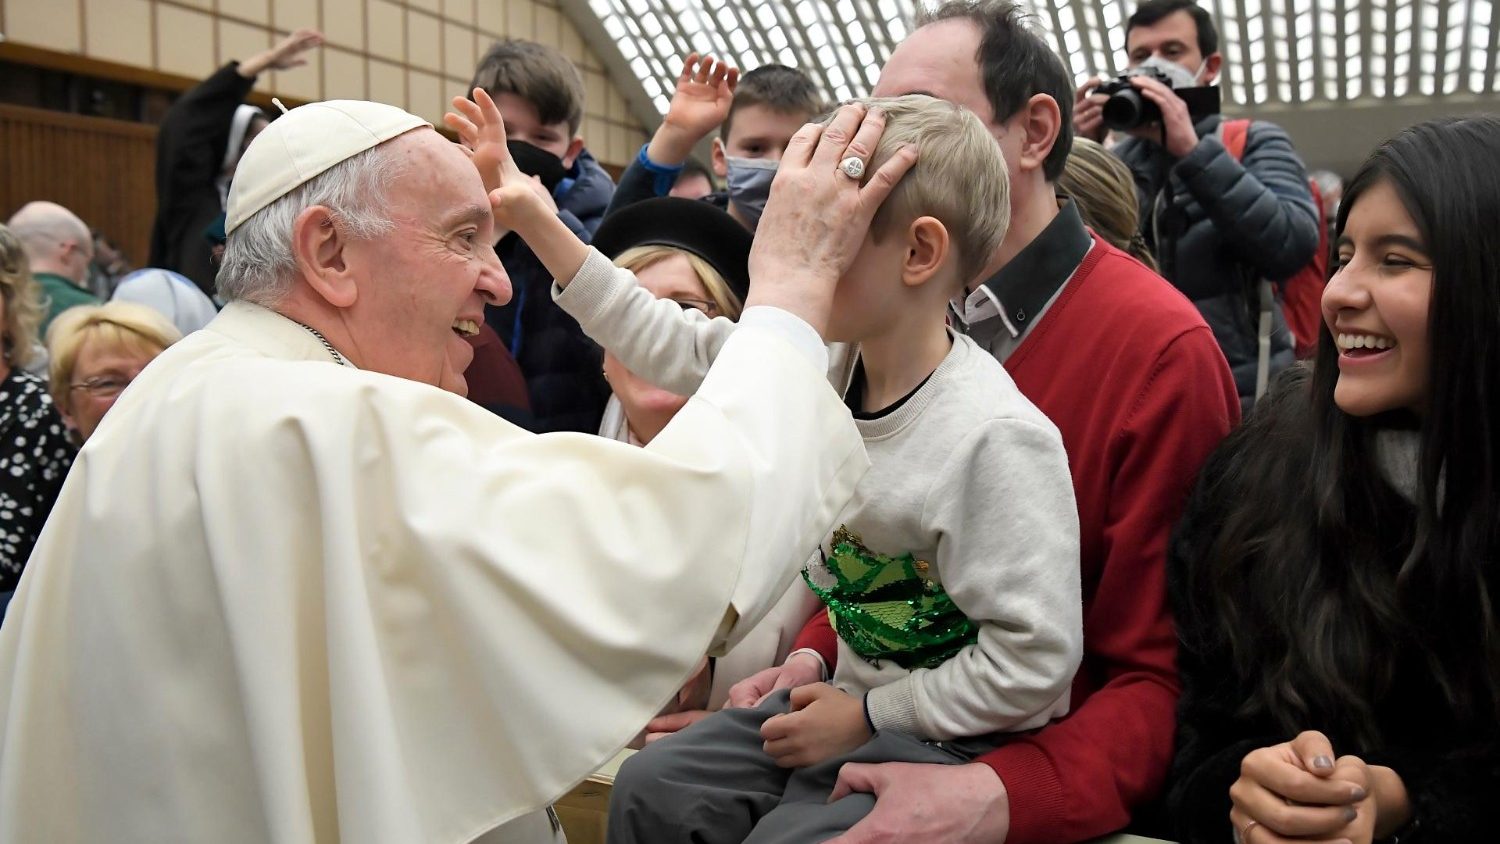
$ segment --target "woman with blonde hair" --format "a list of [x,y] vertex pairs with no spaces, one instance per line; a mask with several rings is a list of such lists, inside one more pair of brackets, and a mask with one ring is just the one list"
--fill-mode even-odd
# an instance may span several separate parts
[[158,355],[183,336],[164,315],[149,307],[125,301],[113,301],[102,305],[73,307],[57,317],[49,328],[47,338],[51,359],[50,377],[53,396],[64,420],[82,442],[92,436],[103,418],[133,379]]
[[[663,196],[611,213],[594,237],[593,246],[619,266],[634,272],[642,285],[659,299],[671,299],[685,310],[696,310],[707,316],[738,320],[748,289],[748,258],[752,235],[720,211],[699,201]],[[612,354],[604,353],[603,370],[611,391],[599,435],[638,445],[647,445],[685,404],[688,398],[665,391],[630,372]]]
[[0,470],[0,535],[0,619],[18,582],[21,573],[75,456],[44,380],[23,369],[37,356],[36,333],[43,314],[38,291],[21,240],[7,227],[0,224],[0,327],[4,355],[0,355]]
[[1106,241],[1129,254],[1154,271],[1159,271],[1156,261],[1140,232],[1139,209],[1134,179],[1126,164],[1101,145],[1087,138],[1077,137],[1074,141],[1058,187],[1074,201],[1085,224]]

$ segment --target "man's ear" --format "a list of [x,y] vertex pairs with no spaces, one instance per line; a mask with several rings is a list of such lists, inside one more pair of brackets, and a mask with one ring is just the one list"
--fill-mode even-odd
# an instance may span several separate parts
[[1222,63],[1223,59],[1221,53],[1214,53],[1205,58],[1203,74],[1200,80],[1199,85],[1205,86],[1212,85],[1217,79],[1222,67]]
[[316,294],[336,308],[348,308],[354,304],[358,293],[346,252],[349,242],[345,234],[339,228],[330,209],[324,206],[312,206],[301,212],[294,221],[292,242],[294,259],[299,273]]
[[1024,133],[1018,165],[1020,171],[1041,169],[1058,139],[1062,123],[1061,111],[1057,102],[1050,95],[1038,93],[1030,98],[1013,120],[1016,130]]
[[942,268],[951,250],[951,238],[945,226],[933,216],[922,216],[912,221],[906,232],[906,248],[902,265],[902,282],[908,286],[915,287],[930,281]]
[[727,155],[721,138],[715,137],[712,142],[711,159],[711,165],[714,173],[721,180],[727,179]]
[[571,169],[584,148],[585,144],[584,139],[580,136],[574,136],[561,160],[562,164],[565,169]]

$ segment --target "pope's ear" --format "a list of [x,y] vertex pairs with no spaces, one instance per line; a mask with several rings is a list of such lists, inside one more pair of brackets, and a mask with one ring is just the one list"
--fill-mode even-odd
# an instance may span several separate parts
[[332,210],[324,206],[312,206],[301,212],[293,223],[293,251],[298,273],[316,293],[335,308],[346,308],[352,306],[357,298],[357,289],[348,259],[347,250],[350,242],[346,233],[342,231]]

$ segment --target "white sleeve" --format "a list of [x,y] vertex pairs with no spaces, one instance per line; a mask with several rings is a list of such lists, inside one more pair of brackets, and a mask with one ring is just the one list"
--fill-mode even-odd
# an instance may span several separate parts
[[729,337],[742,325],[751,325],[774,332],[788,342],[820,372],[828,369],[828,353],[816,331],[802,319],[776,307],[760,306],[747,309],[738,324],[724,317],[709,318],[695,309],[685,309],[670,301],[658,299],[640,285],[632,272],[617,267],[592,247],[587,258],[567,287],[553,286],[554,301],[578,321],[583,331],[622,362],[630,370],[650,382],[679,395],[692,395]]

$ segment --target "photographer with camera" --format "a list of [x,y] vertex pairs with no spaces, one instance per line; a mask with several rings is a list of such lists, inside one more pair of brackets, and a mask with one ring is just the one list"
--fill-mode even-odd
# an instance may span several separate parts
[[1115,80],[1091,79],[1077,90],[1073,124],[1078,135],[1102,141],[1111,128],[1127,136],[1112,149],[1134,172],[1141,208],[1142,234],[1161,262],[1161,273],[1193,302],[1209,324],[1231,368],[1246,411],[1269,378],[1293,361],[1292,339],[1277,303],[1274,285],[1293,275],[1311,261],[1319,243],[1319,216],[1309,191],[1306,173],[1285,131],[1270,122],[1224,120],[1220,115],[1217,79],[1222,63],[1215,26],[1208,12],[1189,0],[1145,0],[1126,23],[1127,72]]

